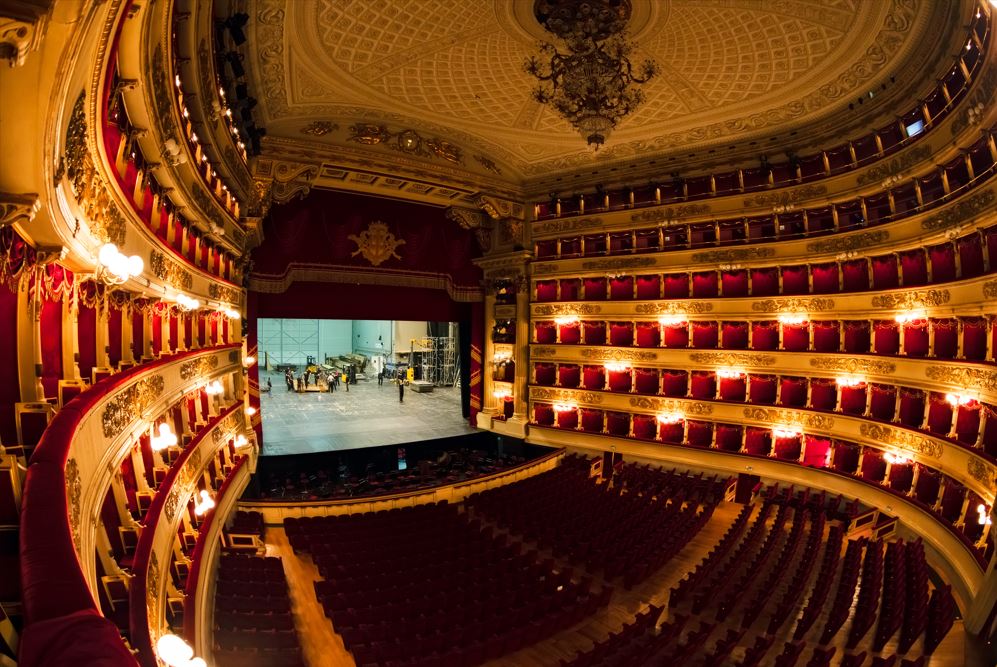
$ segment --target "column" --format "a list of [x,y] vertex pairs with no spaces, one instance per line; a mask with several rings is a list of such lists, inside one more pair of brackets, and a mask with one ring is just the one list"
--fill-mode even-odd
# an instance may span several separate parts
[[914,462],[912,466],[913,472],[911,484],[909,491],[907,493],[907,497],[915,497],[917,484],[920,475],[921,465],[915,462]]
[[78,314],[78,307],[71,307],[71,300],[68,296],[62,300],[62,364],[63,368],[62,379],[73,380],[79,381],[81,379],[79,367]]
[[142,321],[144,334],[143,349],[143,361],[152,358],[152,310],[153,306],[149,304],[142,313]]
[[121,355],[121,362],[135,364],[133,348],[134,337],[133,332],[133,320],[134,312],[131,307],[123,307],[121,315],[121,342],[122,346]]
[[174,316],[174,308],[170,307],[164,309],[160,320],[160,324],[162,332],[161,356],[166,356],[172,354],[173,350],[170,344],[170,323]]
[[41,383],[40,321],[40,304],[36,298],[31,298],[27,289],[19,289],[17,294],[18,304],[17,335],[18,370],[21,402],[41,401],[44,395]]
[[529,281],[527,276],[523,275],[518,284],[516,295],[516,332],[513,358],[516,362],[513,393],[514,397],[514,409],[513,420],[524,422],[528,420],[527,381],[527,366],[530,332],[529,294],[528,289]]
[[[96,348],[96,367],[107,368],[110,366],[109,355],[109,323],[108,310],[109,306],[105,303],[97,306],[96,313],[96,335],[95,340]],[[84,380],[90,380],[90,378],[84,378]]]

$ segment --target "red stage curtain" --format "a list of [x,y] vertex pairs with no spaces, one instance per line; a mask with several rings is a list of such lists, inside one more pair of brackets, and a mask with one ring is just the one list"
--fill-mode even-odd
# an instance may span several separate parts
[[958,406],[956,421],[956,429],[957,439],[961,442],[973,445],[977,441],[979,434],[981,411],[981,405]]
[[628,347],[633,345],[633,322],[610,322],[610,345],[615,346]]
[[873,332],[874,342],[873,347],[876,355],[895,355],[899,353],[900,339],[900,328],[899,324],[893,321],[875,321],[873,327]]
[[834,445],[832,457],[832,468],[837,471],[851,474],[855,472],[857,468],[860,450],[858,446],[838,442]]
[[771,321],[760,321],[751,323],[751,349],[762,351],[770,351],[778,349],[779,323]]
[[756,297],[761,296],[773,296],[778,294],[778,270],[775,268],[757,268],[750,270],[751,284],[751,295]]
[[534,364],[534,368],[535,384],[545,386],[552,386],[555,384],[556,370],[554,364],[545,362],[539,362]]
[[806,378],[787,377],[782,377],[780,395],[781,401],[780,405],[791,407],[805,407],[807,396],[807,382]]
[[79,358],[78,363],[81,377],[87,379],[91,378],[91,371],[97,364],[97,352],[96,345],[97,323],[96,310],[80,304],[78,312],[77,327],[78,336]]
[[690,446],[707,447],[711,446],[713,438],[713,424],[708,422],[692,421],[688,421],[688,442]]
[[925,400],[923,392],[916,390],[910,390],[900,387],[899,420],[901,424],[914,428],[920,428],[924,420]]
[[692,371],[690,374],[691,394],[693,398],[704,400],[711,400],[716,398],[716,377],[714,371]]
[[603,390],[605,387],[605,369],[601,366],[595,366],[587,365],[583,367],[582,374],[584,388],[588,390]]
[[665,276],[664,283],[664,299],[670,299],[690,298],[689,274],[684,273],[678,274],[670,274]]
[[812,322],[813,330],[813,350],[817,352],[838,352],[840,348],[840,323],[835,321]]
[[108,328],[108,356],[110,365],[116,369],[122,358],[122,321],[123,315],[122,310],[109,304],[107,324]]
[[907,251],[899,254],[903,287],[919,286],[927,284],[928,280],[927,267],[927,261],[923,248]]
[[987,329],[986,320],[979,318],[966,318],[963,323],[963,353],[965,359],[981,361],[986,359],[987,335]]
[[634,384],[636,392],[642,394],[658,394],[660,384],[658,371],[654,369],[637,368],[634,372]]
[[684,436],[684,425],[681,421],[673,424],[659,424],[659,437],[662,442],[673,444],[682,444]]
[[735,402],[744,402],[746,395],[746,377],[738,378],[720,378],[718,383],[719,385],[719,396],[720,400]]
[[824,468],[827,462],[827,453],[830,448],[830,440],[826,438],[812,435],[804,435],[804,452],[801,463],[805,466]]
[[584,300],[605,300],[607,297],[607,282],[605,277],[587,277],[583,279],[584,291]]
[[865,291],[869,289],[869,266],[866,259],[858,259],[842,263],[842,288],[844,292],[850,292]]
[[835,410],[837,399],[837,390],[836,381],[822,378],[814,378],[810,380],[811,407],[818,410],[831,411]]
[[904,345],[905,355],[912,357],[923,357],[927,355],[929,351],[929,335],[928,322],[924,320],[908,323],[903,326]]
[[664,327],[664,339],[665,347],[670,348],[686,348],[689,344],[689,324],[683,324],[681,325],[668,325]]
[[636,324],[636,345],[639,347],[658,347],[660,344],[660,325],[655,322],[640,322]]
[[609,391],[618,392],[630,392],[632,385],[632,376],[630,371],[607,371]]
[[811,270],[813,275],[813,293],[818,294],[822,294],[835,293],[839,291],[839,269],[836,263],[814,265]]
[[662,383],[664,396],[673,397],[685,397],[688,393],[688,374],[684,371],[672,371],[666,370],[662,372]]
[[17,322],[19,317],[28,316],[17,311],[17,292],[10,289],[7,281],[0,281],[0,340],[5,341],[0,346],[0,444],[7,445],[17,444],[16,424],[13,404],[20,401],[20,390],[18,370]]
[[809,323],[802,323],[800,324],[786,324],[782,325],[782,331],[783,349],[787,351],[800,352],[809,350]]
[[633,415],[633,431],[636,438],[647,440],[655,440],[657,433],[657,421],[654,416],[644,415]]
[[579,300],[581,288],[581,280],[576,278],[577,279],[564,279],[560,280],[560,301],[574,301]]
[[866,384],[852,387],[844,387],[840,388],[841,394],[841,408],[843,413],[855,415],[860,415],[864,414],[866,405]]
[[983,247],[978,234],[974,233],[959,239],[957,243],[960,261],[961,274],[960,278],[968,278],[978,276],[984,273],[984,264]]
[[709,271],[705,272],[697,272],[692,274],[692,298],[714,298],[719,295],[718,288],[718,277],[716,271]]
[[586,408],[582,408],[581,414],[582,429],[587,432],[601,433],[603,429],[604,415],[603,411]]
[[58,381],[63,378],[62,353],[62,303],[58,301],[49,301],[43,298],[40,319],[42,371],[41,381],[44,390],[45,398],[53,398],[57,396]]
[[589,322],[587,321],[582,323],[583,329],[584,341],[586,345],[604,345],[606,342],[606,327],[605,323],[600,321],[596,322]]
[[554,422],[554,411],[552,406],[548,404],[535,404],[534,409],[534,421],[538,424],[544,426],[551,426]]
[[609,280],[610,292],[610,299],[615,300],[630,300],[634,298],[634,281],[632,276],[625,276],[621,277],[614,277]]
[[578,344],[581,340],[581,327],[579,323],[556,325],[559,327],[560,341],[563,344]]
[[893,421],[896,411],[896,388],[888,385],[880,385],[874,384],[869,387],[871,394],[870,399],[870,415],[876,419],[884,421]]
[[844,325],[844,351],[848,353],[854,353],[862,354],[870,352],[870,334],[868,322],[846,322]]
[[945,437],[951,429],[952,423],[953,411],[952,407],[945,399],[943,395],[936,394],[932,393],[928,403],[928,428],[931,432]]
[[556,424],[558,428],[569,429],[576,429],[578,425],[578,414],[577,410],[567,410],[569,411],[556,412]]
[[609,434],[620,437],[628,437],[630,429],[630,414],[618,412],[606,412],[606,420],[607,430]]
[[783,460],[798,461],[802,452],[802,436],[795,436],[791,437],[773,437],[773,450],[776,457]]
[[696,322],[692,323],[692,347],[699,349],[716,349],[718,341],[718,324],[714,321],[708,322]]
[[931,326],[933,327],[934,337],[932,356],[942,359],[950,359],[955,358],[958,352],[958,322],[954,319],[944,319],[940,320],[931,320]]
[[761,404],[770,405],[775,403],[777,384],[775,376],[767,375],[751,375],[749,384],[749,402],[755,404]]
[[931,269],[932,283],[945,282],[953,281],[957,279],[956,271],[955,252],[953,244],[948,243],[935,246],[928,247],[928,253]]
[[546,344],[552,344],[556,342],[557,335],[554,322],[543,321],[535,323],[535,338],[537,343]]
[[558,367],[558,379],[561,386],[568,388],[574,388],[578,387],[580,380],[580,367],[572,364],[560,364]]
[[725,349],[748,349],[748,324],[744,322],[724,322],[722,325],[721,347]]
[[659,299],[661,296],[661,280],[659,275],[642,275],[637,277],[636,282],[636,294],[638,299],[647,300]]
[[886,469],[886,463],[881,454],[876,449],[867,448],[863,454],[861,476],[864,480],[875,483],[879,483],[884,480]]
[[782,295],[798,295],[810,293],[808,271],[806,266],[788,266],[782,268]]
[[748,454],[763,456],[768,456],[771,451],[771,429],[755,427],[747,427],[745,434],[745,450]]
[[726,451],[736,452],[740,451],[742,444],[742,427],[728,424],[720,424],[716,426],[717,435],[716,440],[718,449]]
[[738,270],[734,271],[721,271],[722,283],[722,293],[724,297],[745,297],[749,295],[749,283],[748,272],[745,270]]
[[893,254],[880,257],[875,257],[871,259],[873,280],[872,281],[873,289],[880,290],[887,289],[891,289],[899,287],[899,277],[897,265],[897,257]]

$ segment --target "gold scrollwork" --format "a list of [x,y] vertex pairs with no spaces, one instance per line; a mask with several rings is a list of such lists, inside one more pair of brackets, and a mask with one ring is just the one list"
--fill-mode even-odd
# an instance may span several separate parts
[[572,218],[560,220],[553,220],[540,222],[533,225],[533,231],[534,235],[538,235],[554,233],[566,233],[602,227],[602,219],[597,217],[589,217],[587,218]]
[[985,210],[995,201],[995,189],[989,189],[967,197],[936,215],[923,219],[920,226],[926,231],[936,231],[955,226],[977,215]]
[[960,387],[988,391],[997,391],[997,371],[975,368],[932,365],[927,368],[925,373],[928,378]]
[[984,296],[988,298],[997,298],[997,280],[992,280],[994,281],[989,281],[983,284],[982,288]]
[[102,422],[104,437],[113,438],[122,432],[128,424],[140,417],[162,393],[165,385],[163,375],[155,375],[143,379],[116,394],[112,400],[106,406],[102,415]]
[[687,303],[669,302],[640,303],[635,306],[636,314],[655,315],[661,315],[670,314],[674,315],[695,314],[699,314],[713,311],[715,304],[705,301],[691,301]]
[[600,404],[602,401],[602,395],[592,392],[561,389],[551,389],[540,387],[531,387],[530,392],[531,399],[540,400],[547,400],[567,402],[575,402],[589,404]]
[[890,236],[888,231],[882,230],[876,230],[833,239],[818,241],[807,244],[807,252],[814,253],[844,252],[868,247],[888,240]]
[[973,456],[968,461],[968,474],[992,491],[997,491],[997,475],[994,474],[993,467],[989,465],[977,457]]
[[613,258],[589,261],[582,263],[582,270],[611,270],[652,266],[655,264],[655,259],[648,257],[624,257],[620,258]]
[[711,212],[711,207],[706,204],[689,204],[676,207],[655,208],[632,214],[631,221],[636,222],[655,222],[660,221],[665,222],[675,220],[689,216],[704,215]]
[[745,207],[786,205],[799,203],[808,199],[827,195],[827,186],[820,184],[811,184],[793,190],[760,194],[745,198],[743,203]]
[[412,129],[408,129],[392,132],[386,126],[367,123],[357,123],[349,127],[350,135],[347,140],[367,145],[373,145],[382,144],[394,150],[422,157],[434,157],[443,159],[454,164],[463,164],[463,157],[461,149],[454,144],[438,138],[425,138]]
[[775,256],[775,250],[771,248],[735,248],[737,249],[716,250],[692,254],[692,261],[700,263],[715,263],[744,261],[769,258]]
[[789,410],[757,408],[745,408],[743,413],[745,418],[763,422],[798,425],[808,429],[830,430],[834,424],[834,418],[826,415],[803,413]]
[[922,436],[886,426],[877,424],[863,423],[860,427],[860,432],[863,436],[877,441],[881,444],[901,448],[931,458],[941,459],[943,453],[941,444]]
[[553,347],[536,347],[531,350],[531,356],[536,357],[552,357],[556,356],[557,352],[557,348]]
[[215,299],[232,304],[238,304],[241,300],[239,291],[235,289],[223,286],[214,282],[210,282],[208,288],[209,297]]
[[658,412],[679,412],[686,415],[704,416],[713,414],[713,407],[711,404],[703,402],[678,400],[674,399],[661,399],[645,397],[631,397],[629,402],[631,407],[646,410]]
[[949,290],[924,290],[906,292],[898,294],[886,294],[874,296],[872,300],[872,307],[889,309],[906,308],[913,308],[942,305],[950,301],[951,296]]
[[155,627],[155,624],[158,620],[158,603],[160,592],[161,571],[158,556],[154,550],[150,556],[150,560],[146,580],[146,605],[149,622],[150,627]]
[[217,356],[213,354],[208,356],[198,358],[181,364],[180,369],[180,376],[182,380],[189,380],[204,375],[217,368],[219,363]]
[[819,369],[849,373],[865,373],[881,375],[893,374],[896,370],[896,365],[891,362],[859,359],[852,357],[839,359],[833,358],[820,357],[810,359],[810,366]]
[[790,298],[788,299],[769,299],[752,302],[752,311],[767,313],[790,312],[816,312],[833,310],[835,306],[834,300],[829,298]]
[[78,464],[75,458],[69,458],[65,467],[65,475],[67,494],[67,500],[69,507],[69,519],[75,548],[79,551],[81,547],[80,538],[81,501],[82,487]]
[[172,522],[176,514],[179,504],[180,488],[179,484],[174,484],[169,493],[164,504],[164,510],[168,521]]
[[652,361],[656,358],[656,354],[650,351],[646,351],[622,349],[602,349],[589,348],[581,350],[581,357],[595,361]]
[[730,366],[768,366],[772,365],[776,362],[776,358],[771,355],[765,355],[745,353],[729,352],[696,352],[689,355],[693,362],[705,364],[712,364]]
[[193,278],[191,273],[187,271],[178,263],[168,257],[162,252],[154,249],[150,253],[150,268],[155,276],[168,284],[178,290],[190,290],[193,285]]
[[582,303],[577,305],[569,304],[545,304],[533,306],[533,314],[537,316],[581,315],[593,315],[601,312],[601,308],[599,305]]

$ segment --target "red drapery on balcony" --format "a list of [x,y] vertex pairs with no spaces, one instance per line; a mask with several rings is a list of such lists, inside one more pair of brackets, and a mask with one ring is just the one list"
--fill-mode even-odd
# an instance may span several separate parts
[[752,403],[770,405],[775,403],[777,388],[777,380],[775,376],[767,375],[752,375],[749,384],[749,401]]
[[584,293],[584,300],[605,300],[607,296],[607,282],[605,277],[587,277],[583,279]]
[[688,444],[692,446],[701,447],[708,447],[712,444],[713,436],[713,422],[688,421]]
[[863,354],[870,352],[870,331],[868,322],[848,322],[844,324],[844,351],[850,353]]
[[834,321],[811,322],[813,329],[813,350],[817,352],[827,352],[834,353],[839,352],[841,336],[839,323]]
[[556,372],[554,364],[545,362],[539,362],[534,364],[535,384],[545,386],[553,386],[555,382]]
[[804,453],[801,463],[806,466],[819,467],[825,467],[828,453],[831,447],[831,443],[830,439],[824,437],[809,435],[804,435]]
[[644,415],[633,415],[633,431],[636,438],[647,440],[655,440],[657,433],[657,421],[654,416]]
[[928,256],[930,261],[932,282],[935,283],[952,281],[957,279],[956,263],[955,259],[956,253],[954,246],[950,242],[935,246],[928,247]]
[[573,409],[572,410],[562,411],[556,411],[556,423],[557,427],[567,429],[575,429],[578,425],[578,411]]
[[587,432],[597,433],[601,433],[603,429],[604,415],[603,411],[587,408],[581,409],[581,419],[582,429]]
[[800,295],[809,293],[809,275],[807,266],[787,266],[782,268],[782,295]]
[[829,263],[827,264],[820,264],[812,266],[813,286],[813,293],[818,294],[824,294],[835,293],[839,291],[839,271],[837,263]]
[[606,342],[606,330],[604,322],[591,322],[587,321],[582,323],[583,327],[584,342],[588,345],[604,345]]
[[800,458],[802,451],[802,436],[798,435],[790,437],[773,437],[773,450],[776,457],[785,460],[796,461]]
[[691,394],[693,398],[704,400],[711,400],[715,398],[716,394],[716,378],[713,371],[691,371],[690,376]]
[[900,343],[900,325],[893,321],[875,321],[873,328],[873,347],[876,354],[881,355],[895,355],[899,353]]
[[630,427],[630,414],[621,412],[606,412],[606,422],[607,430],[610,435],[621,437],[625,437],[629,435]]
[[981,361],[986,359],[987,337],[987,321],[983,318],[968,318],[964,320],[963,329],[963,349],[964,357],[968,360]]
[[771,429],[756,427],[747,427],[745,434],[745,451],[751,454],[761,456],[768,456],[771,451]]
[[878,450],[867,448],[863,454],[861,476],[865,480],[874,483],[879,483],[884,480],[886,471],[886,463],[882,455]]
[[843,262],[841,265],[842,281],[842,289],[844,292],[865,291],[869,289],[869,266],[866,260],[862,259]]
[[690,295],[689,274],[684,273],[678,274],[669,274],[664,277],[664,290],[663,294],[665,299],[677,299],[688,298]]
[[660,343],[660,325],[655,322],[638,322],[636,325],[636,345],[639,347],[659,347]]
[[743,431],[741,426],[725,424],[718,424],[716,428],[716,441],[718,449],[726,451],[736,452],[740,450],[742,443],[742,437]]
[[581,328],[580,323],[575,323],[556,325],[559,329],[560,340],[562,344],[577,344],[581,342]]
[[985,266],[983,251],[983,245],[978,234],[975,233],[959,239],[957,243],[961,270],[961,278],[967,278],[983,275]]
[[537,424],[548,426],[552,425],[554,422],[554,411],[552,406],[548,404],[535,404],[534,409],[534,419]]
[[928,355],[929,351],[929,325],[927,320],[921,320],[904,324],[903,329],[904,352],[906,356],[915,357],[923,357]]
[[684,435],[684,424],[681,422],[671,424],[659,424],[659,438],[664,442],[672,444],[682,444]]
[[582,372],[582,382],[585,389],[598,391],[605,389],[605,370],[603,366],[584,365]]
[[719,296],[719,285],[717,271],[708,271],[706,272],[696,272],[692,274],[692,298],[714,298]]
[[872,274],[872,283],[873,289],[877,290],[894,289],[899,287],[899,278],[897,258],[894,254],[885,256],[871,258]]
[[959,441],[968,444],[975,444],[979,436],[982,406],[978,402],[971,405],[965,405],[959,406],[956,416],[956,436]]
[[779,323],[772,321],[760,321],[751,323],[751,348],[755,350],[764,351],[773,351],[778,349],[779,335]]
[[610,300],[630,300],[634,298],[634,281],[632,276],[623,276],[619,277],[614,277],[610,279],[609,284]]
[[718,324],[714,321],[709,322],[695,322],[691,324],[692,332],[692,347],[699,349],[716,349],[718,341]]
[[864,384],[856,386],[843,387],[839,388],[841,395],[841,406],[842,412],[846,414],[859,415],[864,414],[867,400],[867,386]]
[[610,390],[616,392],[629,392],[632,387],[632,377],[631,373],[628,369],[627,371],[607,371],[608,379],[608,385]]
[[805,322],[798,324],[782,324],[782,330],[783,348],[787,351],[792,351],[797,352],[809,350],[809,323]]
[[610,328],[610,338],[609,336],[610,345],[615,346],[629,347],[633,345],[633,322],[611,322],[609,326]]
[[656,275],[644,275],[636,277],[636,293],[637,299],[644,300],[658,299],[661,298],[661,291],[662,285],[660,276]]
[[928,506],[932,506],[938,499],[941,483],[941,477],[939,473],[925,466],[920,466],[919,469],[918,479],[915,486],[915,498],[920,502]]
[[634,386],[637,393],[644,394],[658,394],[660,385],[659,374],[657,369],[638,368],[634,370]]
[[665,347],[670,348],[686,348],[689,344],[689,328],[688,324],[683,324],[679,325],[668,325],[664,327],[664,339]]
[[818,410],[831,411],[835,409],[837,402],[837,386],[834,380],[822,378],[814,378],[810,380],[811,403],[811,407]]
[[560,279],[560,301],[574,301],[579,300],[581,291],[581,280],[576,278],[574,279]]
[[921,286],[928,283],[927,261],[925,253],[923,249],[916,249],[899,253],[902,281],[904,287]]
[[722,287],[722,293],[724,297],[744,297],[749,296],[749,279],[747,270],[737,270],[733,271],[722,271],[721,275]]
[[756,297],[761,296],[770,296],[777,295],[779,285],[778,270],[773,267],[769,268],[761,268],[751,269],[750,273],[751,277],[751,294]]
[[747,349],[748,345],[749,327],[747,322],[723,322],[721,328],[721,347],[725,349]]
[[546,344],[552,344],[556,342],[557,334],[554,323],[552,322],[535,322],[535,338],[537,343]]
[[900,387],[899,418],[900,423],[911,428],[920,428],[924,420],[925,400],[924,393],[919,390],[912,390]]
[[738,378],[719,378],[719,397],[721,400],[735,402],[743,402],[746,397],[746,377],[743,376]]
[[952,424],[953,412],[952,406],[946,401],[944,396],[939,394],[931,393],[928,403],[928,430],[938,435],[944,436],[948,434],[951,429]]
[[888,481],[891,489],[897,492],[906,494],[910,490],[913,479],[913,464],[909,463],[903,464],[892,464]]
[[780,391],[781,405],[791,407],[805,407],[807,396],[807,379],[795,377],[782,377],[780,382],[781,386]]
[[934,333],[934,337],[932,355],[938,358],[951,359],[956,357],[958,352],[958,340],[959,334],[957,321],[953,319],[941,319],[937,320],[932,320],[931,324]]
[[869,389],[871,393],[870,400],[870,412],[871,416],[877,419],[885,421],[892,421],[896,413],[896,403],[897,396],[896,387],[873,384]]
[[670,397],[683,397],[687,395],[688,391],[688,373],[684,371],[667,371],[662,371],[662,385],[664,395]]
[[854,473],[857,469],[860,450],[858,446],[837,442],[833,448],[832,461],[832,468],[837,471],[850,474]]
[[572,364],[560,364],[558,367],[558,379],[561,386],[568,388],[577,388],[580,381],[580,367]]

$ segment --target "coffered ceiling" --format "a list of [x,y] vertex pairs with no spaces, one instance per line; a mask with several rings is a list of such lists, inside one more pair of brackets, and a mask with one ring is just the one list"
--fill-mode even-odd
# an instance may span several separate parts
[[[594,156],[571,125],[530,97],[533,81],[522,65],[545,33],[532,15],[533,0],[243,0],[251,19],[246,62],[253,94],[258,98],[257,118],[268,130],[263,155],[286,151],[324,163],[346,163],[367,156],[383,160],[402,159],[455,173],[469,173],[527,187],[558,175],[616,165],[625,170],[663,159],[780,135],[780,146],[793,129],[834,133],[836,117],[846,116],[848,105],[873,90],[882,98],[915,95],[950,65],[954,48],[938,49],[958,39],[973,2],[936,0],[634,0],[630,34],[639,47],[633,59],[653,58],[661,71],[646,87],[646,103],[618,126],[603,149]],[[384,127],[376,140],[359,141],[357,123]],[[894,76],[911,90],[880,86]],[[876,98],[865,105],[866,112],[881,102]]]

